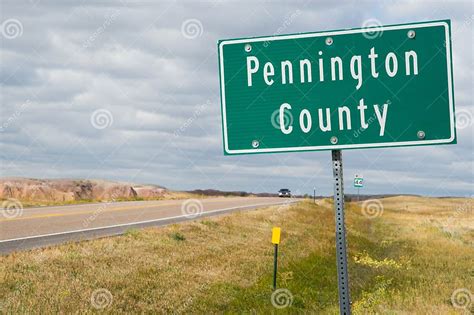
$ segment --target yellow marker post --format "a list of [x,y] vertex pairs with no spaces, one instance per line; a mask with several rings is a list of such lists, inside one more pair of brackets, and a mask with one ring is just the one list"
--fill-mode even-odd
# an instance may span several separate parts
[[277,270],[278,247],[280,240],[281,231],[280,227],[274,227],[272,230],[272,242],[274,245],[275,250],[274,251],[274,264],[273,283],[273,290],[276,290]]
[[280,242],[280,237],[281,231],[280,227],[274,227],[272,230],[272,243],[278,245]]

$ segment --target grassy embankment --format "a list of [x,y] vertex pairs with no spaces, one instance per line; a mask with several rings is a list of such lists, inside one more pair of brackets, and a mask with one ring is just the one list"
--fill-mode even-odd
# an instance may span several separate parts
[[[164,227],[129,231],[126,235],[35,250],[0,257],[0,302],[7,313],[96,312],[98,307],[104,306],[103,311],[113,313],[136,312],[215,313],[227,312],[236,313],[294,313],[299,312],[333,314],[338,312],[334,236],[334,221],[331,203],[326,200],[315,205],[308,201],[289,207],[272,207]],[[354,314],[381,313],[454,314],[460,311],[452,305],[451,296],[456,289],[465,289],[474,294],[474,224],[471,199],[446,199],[403,197],[382,199],[384,207],[382,215],[371,219],[362,214],[360,204],[347,204],[347,220],[351,290]],[[272,226],[282,227],[282,242],[280,249],[279,287],[288,289],[292,305],[278,310],[271,303],[271,284],[273,248],[269,241]]]

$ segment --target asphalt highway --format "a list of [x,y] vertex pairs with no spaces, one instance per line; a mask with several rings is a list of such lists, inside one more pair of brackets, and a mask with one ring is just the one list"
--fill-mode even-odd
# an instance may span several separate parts
[[14,251],[57,244],[70,241],[83,240],[122,234],[129,229],[163,225],[241,210],[253,209],[272,205],[285,204],[297,201],[288,199],[256,197],[218,197],[201,199],[148,201],[103,203],[47,207],[25,208],[13,215],[0,209],[0,253],[8,253]]

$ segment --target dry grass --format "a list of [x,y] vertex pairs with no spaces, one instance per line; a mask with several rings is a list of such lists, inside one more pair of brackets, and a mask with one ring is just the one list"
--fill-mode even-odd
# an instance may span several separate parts
[[[390,277],[391,284],[385,287],[387,298],[379,300],[375,291],[376,307],[370,308],[378,312],[392,313],[401,311],[420,314],[434,314],[459,313],[459,309],[452,308],[451,294],[457,289],[464,288],[474,294],[474,226],[473,199],[457,198],[430,198],[408,197],[394,197],[383,200],[383,213],[380,217],[366,221],[368,225],[364,232],[364,236],[379,245],[381,249],[388,249],[392,246],[392,250],[382,250],[383,257],[393,258],[401,264],[402,268],[396,268],[391,272],[382,274],[386,278]],[[365,305],[365,299],[355,302],[356,310],[362,311],[361,305]],[[471,311],[474,311],[474,303],[471,303]]]
[[[184,313],[300,312],[333,314],[337,312],[337,291],[334,243],[334,221],[331,203],[326,200],[314,205],[308,201],[289,207],[272,207],[159,228],[129,231],[126,235],[23,252],[0,257],[0,300],[6,313],[96,312],[91,299],[94,291],[103,287],[111,293],[112,301],[103,311],[113,313],[141,312]],[[372,219],[363,216],[359,204],[348,204],[347,218],[351,287],[354,313],[457,313],[450,300],[454,289],[465,288],[473,292],[474,260],[472,199],[444,199],[405,197],[383,199],[384,209],[382,216]],[[273,246],[269,243],[272,226],[282,226],[282,243],[280,249],[280,261],[279,286],[289,289],[293,296],[292,305],[281,310],[274,308],[270,301]],[[447,233],[440,222],[449,226],[453,233]]]

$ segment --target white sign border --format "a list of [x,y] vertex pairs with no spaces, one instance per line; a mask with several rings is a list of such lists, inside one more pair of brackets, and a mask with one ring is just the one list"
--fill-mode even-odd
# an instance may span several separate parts
[[[246,39],[224,40],[219,43],[220,83],[223,126],[224,142],[224,149],[227,154],[268,153],[279,152],[309,151],[349,149],[406,146],[429,144],[438,144],[449,143],[453,141],[455,137],[455,133],[453,91],[451,63],[451,39],[449,31],[449,25],[444,21],[433,22],[376,27],[316,33],[311,33],[277,36],[272,36]],[[368,32],[375,32],[418,28],[431,27],[437,26],[445,26],[448,87],[448,98],[449,103],[451,135],[448,139],[425,140],[415,141],[375,143],[359,144],[313,146],[294,147],[255,149],[229,150],[228,145],[226,109],[225,87],[223,46],[229,44],[234,44],[271,41],[302,38],[354,34]]]

